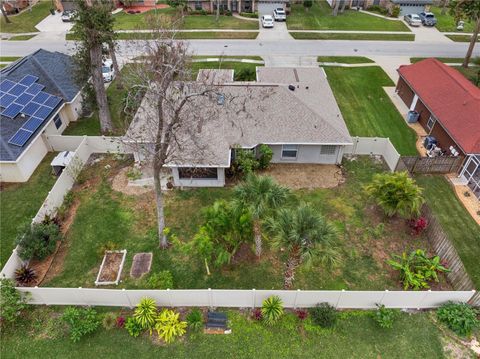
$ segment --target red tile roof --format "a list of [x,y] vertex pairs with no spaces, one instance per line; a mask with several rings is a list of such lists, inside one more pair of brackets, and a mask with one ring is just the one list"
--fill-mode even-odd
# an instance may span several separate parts
[[408,66],[402,66],[397,70],[401,76],[440,122],[454,140],[466,154],[480,153],[480,89],[470,82],[458,71],[433,58],[429,58]]

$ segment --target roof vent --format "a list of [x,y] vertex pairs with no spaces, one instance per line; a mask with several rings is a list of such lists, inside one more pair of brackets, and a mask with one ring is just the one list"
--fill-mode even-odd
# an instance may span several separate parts
[[294,91],[295,91],[295,86],[293,85],[289,85],[288,88],[289,90]]
[[217,93],[217,104],[219,105],[223,105],[225,102],[225,98],[224,94],[219,93],[218,95]]

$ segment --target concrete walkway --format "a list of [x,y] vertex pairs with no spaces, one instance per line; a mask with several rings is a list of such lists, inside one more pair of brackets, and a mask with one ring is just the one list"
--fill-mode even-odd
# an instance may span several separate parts
[[371,59],[379,66],[383,69],[392,80],[396,84],[398,80],[398,76],[397,69],[402,65],[406,65],[410,64],[410,56],[367,56]]
[[232,13],[232,16],[239,19],[243,20],[252,21],[258,21],[258,18],[252,18],[241,16],[237,13]]
[[266,67],[317,67],[318,65],[316,56],[261,56],[264,58]]

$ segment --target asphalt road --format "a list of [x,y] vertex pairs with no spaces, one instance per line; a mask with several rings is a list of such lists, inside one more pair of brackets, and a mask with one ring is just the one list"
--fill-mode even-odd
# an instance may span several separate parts
[[[205,55],[247,55],[270,56],[315,56],[319,55],[348,56],[358,55],[367,56],[407,56],[430,57],[464,57],[469,43],[453,43],[446,45],[442,43],[423,43],[392,41],[342,41],[330,40],[326,41],[316,40],[281,40],[269,41],[247,40],[189,40],[190,47],[195,53]],[[36,40],[32,41],[2,41],[0,50],[2,56],[23,56],[41,48],[52,51],[57,51],[70,53],[74,51],[74,42],[68,41]],[[142,52],[141,41],[119,41],[119,50],[122,55],[135,55]],[[480,46],[476,45],[475,55],[480,55]]]

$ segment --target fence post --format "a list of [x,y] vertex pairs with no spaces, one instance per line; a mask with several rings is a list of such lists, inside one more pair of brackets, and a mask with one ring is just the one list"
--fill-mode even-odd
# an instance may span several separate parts
[[[48,305],[49,305],[42,296],[37,293],[36,292],[36,296],[40,298],[43,303],[43,304]],[[40,289],[38,288],[40,287],[36,286],[33,288],[37,291]],[[29,293],[27,292],[28,293],[23,293],[25,294]]]
[[377,304],[382,305],[383,305],[383,301],[386,295],[389,291],[390,290],[385,290],[381,299],[379,303]]
[[209,305],[209,308],[212,309],[213,307],[213,296],[211,288],[208,288]]
[[432,293],[431,292],[430,288],[429,290],[425,292],[425,294],[421,299],[418,305],[417,310],[420,310],[421,308],[421,306],[426,297],[430,294],[428,293]]
[[171,293],[169,288],[166,289],[166,290],[168,298],[170,308],[171,307],[173,307],[173,303],[171,297]]
[[254,289],[252,289],[252,309],[255,309],[256,295],[256,290]]
[[343,294],[345,291],[343,288],[339,294],[339,296],[336,303],[335,308],[338,308],[339,303]]
[[122,292],[123,292],[127,300],[127,302],[129,306],[129,308],[133,308],[132,304],[131,303],[130,299],[128,295],[128,293],[125,288],[122,288]]
[[297,300],[299,293],[301,290],[299,289],[297,289],[294,300],[294,309],[297,309]]
[[81,298],[84,302],[85,304],[83,305],[89,306],[89,304],[86,300],[85,302],[85,297],[84,297],[82,292],[83,290],[83,288],[82,287],[78,287],[79,293],[80,294],[79,297],[81,297]]

